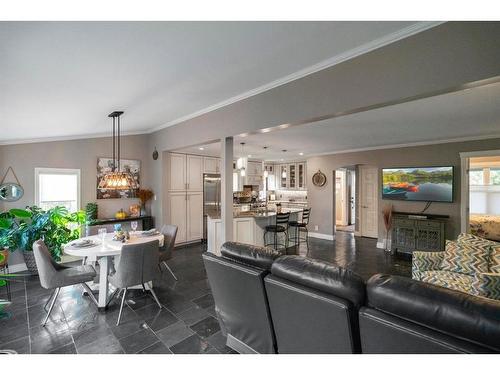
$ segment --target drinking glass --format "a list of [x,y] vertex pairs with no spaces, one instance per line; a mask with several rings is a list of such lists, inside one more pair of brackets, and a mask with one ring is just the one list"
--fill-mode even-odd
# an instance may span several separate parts
[[132,221],[131,223],[131,227],[134,232],[136,231],[138,226],[138,222],[136,221]]
[[101,243],[103,247],[104,245],[104,243],[105,237],[107,233],[107,229],[105,228],[102,228],[98,229],[98,234],[101,239]]

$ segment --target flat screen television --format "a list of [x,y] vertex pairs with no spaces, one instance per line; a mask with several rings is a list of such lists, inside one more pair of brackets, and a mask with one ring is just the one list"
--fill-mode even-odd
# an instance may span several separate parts
[[382,199],[413,201],[440,202],[453,202],[454,179],[452,166],[444,167],[425,167],[403,168],[386,168],[382,169]]

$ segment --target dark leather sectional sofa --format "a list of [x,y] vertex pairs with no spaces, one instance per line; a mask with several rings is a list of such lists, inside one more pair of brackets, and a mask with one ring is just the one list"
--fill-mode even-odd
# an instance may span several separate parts
[[227,345],[240,353],[493,353],[500,353],[500,303],[402,277],[381,274],[375,275],[366,283],[353,272],[331,264],[298,256],[282,256],[273,250],[231,242],[222,245],[220,258],[211,253],[203,253],[204,261],[223,334],[227,336]]

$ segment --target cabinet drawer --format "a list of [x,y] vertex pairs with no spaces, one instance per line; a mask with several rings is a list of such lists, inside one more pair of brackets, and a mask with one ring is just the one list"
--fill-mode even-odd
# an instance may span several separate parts
[[424,221],[417,221],[417,225],[419,228],[434,229],[438,229],[441,227],[441,223],[440,222]]
[[398,219],[394,219],[394,226],[401,226],[413,228],[415,225],[415,221],[413,220],[406,219],[402,219],[396,218]]

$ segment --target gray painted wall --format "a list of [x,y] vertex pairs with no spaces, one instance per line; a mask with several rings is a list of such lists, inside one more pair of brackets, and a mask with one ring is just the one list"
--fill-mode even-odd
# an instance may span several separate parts
[[[34,203],[34,167],[72,168],[81,169],[81,208],[83,209],[88,202],[98,202],[99,217],[113,217],[115,212],[121,208],[127,210],[131,204],[139,203],[137,199],[118,199],[96,200],[96,166],[98,157],[108,157],[112,155],[111,148],[111,137],[100,138],[12,145],[0,145],[0,175],[4,174],[8,166],[12,166],[25,191],[23,198],[16,202],[0,204],[0,210],[16,207],[24,207]],[[123,136],[121,144],[121,158],[136,159],[141,160],[141,187],[151,187],[151,151],[148,142],[149,135],[135,135],[133,136]],[[22,263],[22,254],[13,254],[8,263],[13,264]]]
[[[500,34],[500,22],[449,22],[313,74],[184,122],[153,133],[150,148],[156,147],[159,151],[173,150],[230,136],[288,123],[299,123],[319,116],[337,114],[369,106],[459,87],[465,84],[500,75],[500,39],[495,36]],[[154,188],[158,192],[162,189],[161,178],[163,163],[159,160],[153,164]],[[154,210],[161,217],[161,202],[156,201]]]
[[[456,238],[460,231],[460,216],[461,188],[460,184],[461,162],[459,152],[466,152],[499,149],[500,139],[491,139],[487,140],[441,144],[369,151],[321,156],[307,159],[308,189],[308,200],[312,209],[309,229],[314,232],[314,226],[319,225],[318,233],[333,234],[333,225],[334,185],[333,181],[334,169],[355,165],[367,165],[379,168],[388,167],[443,166],[454,166],[455,177],[454,203],[433,203],[426,213],[444,214],[450,216],[447,226],[447,237],[451,239]],[[382,199],[379,191],[379,239],[385,238],[385,231],[381,212],[384,204],[392,203],[395,211],[414,212],[422,211],[426,202],[387,201]],[[312,175],[319,169],[327,175],[328,183],[323,188],[316,187],[311,183]],[[381,181],[381,175],[379,175],[379,188]]]

